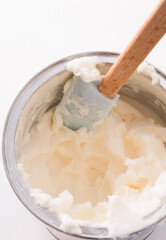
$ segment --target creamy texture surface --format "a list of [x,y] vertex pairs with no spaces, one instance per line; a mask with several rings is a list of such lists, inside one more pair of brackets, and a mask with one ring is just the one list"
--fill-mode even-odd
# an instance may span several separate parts
[[[38,204],[59,215],[62,222],[61,229],[68,232],[80,234],[82,232],[78,225],[108,227],[110,237],[123,236],[147,226],[166,214],[166,128],[154,122],[154,120],[146,117],[132,106],[120,99],[105,119],[93,131],[87,132],[83,127],[77,131],[73,131],[63,126],[63,121],[57,110],[53,109],[44,114],[40,119],[36,125],[31,131],[30,136],[23,146],[22,154],[18,162],[18,167],[24,180],[29,187],[32,196]],[[155,215],[148,217],[148,215],[159,209]]]
[[75,76],[80,76],[83,81],[87,82],[91,82],[100,80],[104,77],[100,74],[100,72],[96,67],[97,64],[101,64],[101,59],[95,56],[94,56],[92,57],[87,57],[77,58],[69,62],[66,67],[67,70],[73,72]]
[[137,70],[139,71],[137,72],[140,72],[146,75],[147,76],[149,76],[152,80],[152,85],[154,85],[160,83],[160,78],[156,71],[154,67],[150,65],[145,62],[144,62],[140,64]]

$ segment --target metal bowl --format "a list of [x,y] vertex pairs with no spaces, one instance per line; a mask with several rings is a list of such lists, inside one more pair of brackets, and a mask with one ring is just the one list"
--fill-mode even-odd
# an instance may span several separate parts
[[[106,228],[96,228],[80,226],[82,233],[80,236],[63,232],[60,228],[60,219],[54,214],[36,204],[33,198],[30,196],[28,188],[21,177],[17,167],[17,159],[21,153],[22,143],[26,135],[35,124],[38,119],[48,110],[59,103],[63,95],[63,86],[67,80],[71,78],[71,74],[64,69],[67,62],[75,58],[86,56],[98,56],[103,60],[103,64],[98,66],[102,73],[106,73],[112,63],[114,63],[118,56],[118,53],[104,52],[88,52],[67,57],[56,62],[48,66],[32,78],[19,93],[13,103],[9,111],[4,128],[3,139],[3,157],[5,170],[10,183],[15,193],[27,209],[41,221],[45,224],[49,231],[58,239],[68,240],[91,239],[101,239],[114,240],[108,237],[108,232]],[[127,96],[131,103],[135,100],[145,105],[151,109],[160,117],[162,121],[166,123],[166,89],[159,85],[151,86],[151,79],[144,75],[136,72],[120,91],[121,98]],[[165,217],[164,214],[161,219],[159,219],[153,224],[140,231],[132,233],[125,238],[118,238],[116,239],[127,240],[145,239],[157,226]],[[163,82],[166,82],[166,76],[157,70]]]

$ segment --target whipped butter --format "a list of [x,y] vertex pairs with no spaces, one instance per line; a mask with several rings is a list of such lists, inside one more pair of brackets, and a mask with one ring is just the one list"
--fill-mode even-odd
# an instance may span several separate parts
[[100,74],[100,72],[96,67],[97,64],[101,64],[102,62],[99,57],[94,56],[92,57],[88,57],[76,58],[68,63],[66,67],[67,70],[73,72],[74,75],[77,76],[81,77],[82,80],[86,82],[91,82],[100,80],[104,77]]
[[[36,203],[56,214],[61,218],[61,230],[71,233],[81,234],[81,230],[79,226],[107,227],[109,237],[117,237],[126,236],[132,232],[137,231],[153,223],[166,214],[166,128],[159,124],[151,118],[146,117],[140,112],[128,103],[120,98],[117,103],[102,123],[95,127],[92,131],[88,132],[83,128],[76,131],[72,131],[63,125],[62,117],[58,113],[58,109],[52,109],[45,113],[31,130],[28,138],[23,146],[21,156],[18,161],[18,167],[24,180],[28,186],[32,197],[35,199]],[[102,76],[95,65],[102,62],[96,57],[84,57],[70,62],[66,67],[68,71],[73,71],[74,74],[81,77],[85,81],[89,81],[100,80]],[[66,84],[65,91],[69,84]]]

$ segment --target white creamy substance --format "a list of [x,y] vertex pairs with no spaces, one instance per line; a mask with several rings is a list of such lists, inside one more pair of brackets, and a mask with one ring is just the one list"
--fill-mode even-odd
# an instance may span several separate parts
[[140,64],[137,70],[139,71],[137,72],[140,72],[144,74],[152,79],[152,85],[154,85],[160,83],[160,78],[153,66],[150,65],[145,62],[141,63],[143,64]]
[[[62,222],[61,229],[67,232],[81,234],[81,230],[79,225],[97,227],[104,227],[108,228],[110,237],[125,236],[130,233],[139,230],[156,221],[166,214],[166,128],[156,123],[150,118],[145,118],[142,114],[127,103],[119,99],[116,105],[103,121],[103,122],[90,132],[83,128],[76,131],[73,131],[63,126],[62,118],[57,114],[56,110],[51,110],[44,114],[36,125],[31,131],[29,140],[24,144],[21,157],[18,162],[18,166],[24,180],[27,184],[36,203],[56,214],[58,214]],[[84,57],[70,62],[67,66],[68,70],[73,71],[75,75],[80,76],[86,81],[101,80],[100,72],[95,68],[96,64],[102,61],[96,57]],[[159,209],[155,215],[147,216]]]
[[99,57],[94,56],[92,57],[87,57],[77,58],[68,63],[66,67],[67,70],[73,72],[75,76],[80,76],[83,81],[87,82],[91,82],[100,80],[104,77],[100,74],[100,72],[96,67],[96,65],[102,63]]

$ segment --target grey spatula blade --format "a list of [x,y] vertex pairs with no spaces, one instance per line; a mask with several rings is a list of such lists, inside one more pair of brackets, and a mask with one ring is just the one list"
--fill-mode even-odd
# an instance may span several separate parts
[[71,84],[68,89],[59,105],[60,112],[63,118],[64,125],[73,130],[77,130],[82,127],[86,127],[89,132],[92,129],[103,120],[108,113],[116,102],[120,96],[116,95],[113,99],[106,98],[103,94],[98,91],[97,86],[99,82],[95,82],[87,83],[83,81],[82,81],[80,77],[76,77]]

